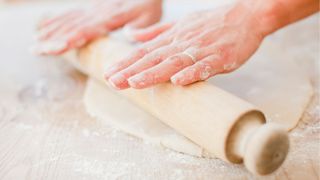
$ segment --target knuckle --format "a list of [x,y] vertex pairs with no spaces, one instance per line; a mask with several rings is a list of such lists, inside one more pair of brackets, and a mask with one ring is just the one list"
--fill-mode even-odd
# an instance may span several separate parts
[[142,56],[146,54],[147,52],[147,50],[145,48],[141,48],[137,50],[136,53],[137,55]]
[[113,14],[112,19],[113,19],[117,20],[122,19],[124,18],[126,14],[124,13],[118,13],[114,15]]
[[184,52],[193,56],[197,59],[199,58],[202,53],[199,49],[198,47],[194,46],[192,47],[188,47]]
[[156,81],[159,77],[160,76],[152,72],[145,72],[144,74],[144,78],[150,80],[148,81],[152,82]]
[[200,61],[196,64],[201,68],[212,67],[212,63],[213,59],[210,58],[208,61]]
[[135,73],[134,69],[129,68],[129,69],[124,70],[121,72],[121,76],[125,78],[127,78],[131,76]]
[[142,61],[151,61],[155,64],[157,64],[161,62],[162,60],[162,56],[157,53],[150,53],[152,54],[147,54],[143,59]]
[[209,78],[211,74],[212,75],[213,74],[213,70],[211,66],[205,66],[200,70],[199,79],[201,80],[205,80]]
[[121,68],[126,66],[128,64],[128,60],[124,59],[125,60],[120,61],[113,65],[114,69],[121,69]]
[[148,52],[146,48],[139,48],[132,53],[132,57],[136,59],[137,58],[141,58],[147,54]]
[[236,61],[232,61],[234,62],[226,62],[223,66],[223,70],[227,71],[225,72],[230,72],[238,68],[239,66]]
[[180,56],[176,55],[171,57],[168,59],[168,62],[174,66],[175,67],[179,68],[184,66],[184,62],[182,58]]

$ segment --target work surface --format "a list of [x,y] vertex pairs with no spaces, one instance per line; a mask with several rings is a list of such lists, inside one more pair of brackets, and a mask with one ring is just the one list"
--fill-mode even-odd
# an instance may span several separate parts
[[[143,179],[261,179],[319,179],[320,174],[319,153],[320,149],[319,138],[320,133],[319,106],[317,102],[318,90],[297,128],[290,133],[291,143],[291,148],[288,158],[282,167],[275,173],[266,177],[256,177],[250,174],[240,165],[231,165],[216,159],[205,159],[192,157],[150,145],[105,125],[88,116],[82,104],[82,97],[86,78],[62,60],[57,58],[42,58],[31,56],[28,50],[32,42],[33,28],[40,14],[47,12],[47,8],[33,5],[28,7],[8,7],[0,12],[0,87],[0,179]],[[292,26],[284,31],[272,36],[273,40],[283,44],[284,51],[291,51],[296,54],[296,59],[301,65],[302,70],[312,70],[312,64],[303,62],[307,59],[316,60],[318,56],[318,17],[313,17],[308,20]],[[313,83],[317,85],[316,74],[311,72]]]

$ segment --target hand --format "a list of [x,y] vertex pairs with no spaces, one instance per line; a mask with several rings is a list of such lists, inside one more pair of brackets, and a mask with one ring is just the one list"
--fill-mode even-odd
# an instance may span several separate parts
[[47,55],[57,55],[74,48],[78,48],[84,45],[88,42],[107,33],[125,25],[132,28],[139,28],[146,27],[159,21],[162,13],[162,9],[161,0],[103,0],[89,8],[74,10],[53,18],[45,20],[39,24],[39,37],[38,35],[39,44],[35,49],[36,53]]
[[123,60],[113,66],[106,72],[105,76],[113,87],[117,89],[125,89],[129,87],[140,89],[171,80],[174,85],[185,85],[199,81],[205,80],[217,74],[230,72],[241,66],[257,49],[265,36],[260,28],[261,27],[255,16],[250,13],[250,9],[242,5],[228,6],[213,10],[198,12],[190,15],[171,25],[158,24],[143,30],[140,30],[135,33],[135,39],[151,40],[144,44]]

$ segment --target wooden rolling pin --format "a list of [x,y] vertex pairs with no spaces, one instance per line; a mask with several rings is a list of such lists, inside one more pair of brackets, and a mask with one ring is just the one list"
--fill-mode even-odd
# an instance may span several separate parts
[[[247,102],[208,83],[204,82],[200,82],[184,87],[175,86],[169,83],[165,83],[148,89],[141,90],[127,89],[119,92],[148,112],[153,115],[217,157],[232,163],[239,163],[244,162],[245,166],[253,173],[263,175],[271,173],[279,167],[285,159],[289,148],[289,142],[287,132],[275,124],[267,124],[263,113]],[[123,41],[105,37],[96,41],[85,47],[75,52],[66,54],[65,57],[75,65],[80,70],[90,76],[100,80],[104,82],[103,76],[104,68],[110,66],[128,52],[132,50],[133,46]]]

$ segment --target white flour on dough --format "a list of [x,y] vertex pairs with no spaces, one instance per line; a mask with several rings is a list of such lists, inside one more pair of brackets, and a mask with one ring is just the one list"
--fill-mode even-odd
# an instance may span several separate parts
[[[217,76],[209,80],[209,81],[217,86],[222,88],[255,105],[266,114],[268,121],[272,121],[283,125],[285,129],[290,130],[295,127],[307,106],[313,94],[313,90],[310,77],[304,69],[298,66],[291,54],[283,52],[284,47],[278,45],[267,39],[253,57],[237,71],[224,75]],[[312,61],[305,59],[306,64]]]
[[172,129],[148,113],[147,113],[135,105],[106,87],[105,85],[91,78],[87,83],[87,85],[84,97],[84,103],[87,110],[90,115],[97,118],[103,122],[113,126],[130,134],[141,138],[148,142],[170,148],[178,151],[197,156],[202,156],[202,149],[183,136],[177,133]]

